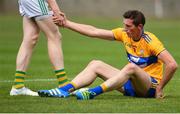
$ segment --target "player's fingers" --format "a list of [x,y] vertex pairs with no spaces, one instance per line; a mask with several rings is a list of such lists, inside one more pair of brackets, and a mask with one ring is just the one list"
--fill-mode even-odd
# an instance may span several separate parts
[[63,24],[64,27],[66,25],[66,21],[64,21]]
[[161,93],[162,94],[157,94],[156,97],[158,99],[164,99],[165,97],[165,95]]
[[63,26],[62,21],[59,21],[59,25],[62,26]]
[[56,17],[53,17],[53,22],[56,23],[60,20]]
[[160,97],[156,97],[156,99],[164,99],[166,97],[164,96],[158,96]]
[[55,20],[52,21],[56,24],[60,22],[56,20]]

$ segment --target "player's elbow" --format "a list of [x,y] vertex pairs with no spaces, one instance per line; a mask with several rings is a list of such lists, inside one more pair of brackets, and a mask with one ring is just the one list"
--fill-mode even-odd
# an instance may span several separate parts
[[170,62],[172,63],[168,64],[170,68],[174,71],[176,71],[178,68],[178,64],[174,61],[175,62]]
[[178,65],[175,61],[175,64],[173,66],[174,70],[177,70],[178,69]]

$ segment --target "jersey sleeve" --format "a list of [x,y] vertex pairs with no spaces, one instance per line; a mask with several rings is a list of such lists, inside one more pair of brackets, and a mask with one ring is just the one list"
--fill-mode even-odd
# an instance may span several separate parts
[[115,39],[115,40],[122,41],[123,41],[123,28],[115,28],[117,29],[113,29],[112,31],[114,35]]
[[161,52],[165,50],[165,48],[161,42],[157,37],[153,35],[152,37],[153,37],[152,41],[150,42],[151,48],[151,52],[156,56],[158,56]]

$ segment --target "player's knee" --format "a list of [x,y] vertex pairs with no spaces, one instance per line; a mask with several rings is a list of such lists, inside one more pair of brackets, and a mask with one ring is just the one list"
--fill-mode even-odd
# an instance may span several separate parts
[[61,39],[62,36],[61,33],[60,33],[58,28],[56,26],[55,29],[54,27],[50,33],[50,35],[54,35],[52,37],[59,39]]
[[129,63],[129,64],[125,66],[126,69],[128,73],[133,74],[136,70],[138,66],[137,65],[133,63]]
[[23,36],[27,38],[24,38],[23,42],[28,45],[35,46],[36,45],[38,40],[39,34],[32,34],[34,35],[25,36]]
[[92,60],[89,64],[89,66],[93,66],[97,65],[100,61],[101,60]]
[[48,41],[49,40],[54,41],[58,42],[57,41],[61,40],[62,36],[60,32],[59,31],[55,31],[57,32],[47,34]]
[[61,40],[62,40],[62,36],[60,32],[58,32],[57,35],[58,39]]
[[58,29],[54,31],[53,34],[54,35],[56,35],[54,37],[58,39],[61,39],[62,37],[62,36]]
[[32,45],[36,45],[38,40],[38,36],[40,35],[36,34],[34,35],[33,35],[31,39],[31,43]]
[[88,66],[95,70],[99,69],[102,63],[102,61],[98,60],[92,60],[89,64]]

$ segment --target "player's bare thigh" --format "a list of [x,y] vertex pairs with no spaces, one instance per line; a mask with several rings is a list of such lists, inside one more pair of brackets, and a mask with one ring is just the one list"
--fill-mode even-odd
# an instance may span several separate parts
[[59,30],[57,26],[56,27],[56,23],[55,25],[52,19],[52,16],[51,16],[38,20],[36,20],[36,22],[42,31],[47,35],[53,35],[60,32],[59,31]]
[[[121,69],[116,68],[110,65],[103,62],[104,61],[95,60],[91,62],[90,65],[93,64],[95,65],[93,66],[97,66],[95,68],[96,72],[101,79],[106,80],[113,77],[113,76],[117,76],[117,73],[118,75]],[[124,91],[123,87],[119,87],[118,89],[115,89],[122,93],[124,93]]]
[[120,73],[120,69],[118,69],[108,64],[103,62],[103,61],[98,60],[95,60],[91,61],[89,65],[93,65],[94,67],[94,69],[97,75],[104,80],[106,80],[118,74],[119,71]]
[[29,38],[30,37],[34,39],[35,41],[37,39],[39,34],[40,30],[38,26],[35,21],[31,18],[29,18],[25,16],[23,16],[23,26],[24,38]]
[[131,66],[134,70],[133,76],[131,76],[131,80],[134,88],[136,92],[139,96],[145,96],[147,92],[151,86],[151,79],[149,75],[150,74],[148,74],[141,68],[136,65],[132,64],[131,65],[133,66]]
[[117,75],[117,74],[120,70],[109,65],[101,61],[97,60],[94,60],[90,62],[83,71],[80,72],[72,81],[74,84],[75,82],[78,87],[81,87],[89,85],[94,82],[97,77],[99,77],[104,80],[106,80],[112,77]]

